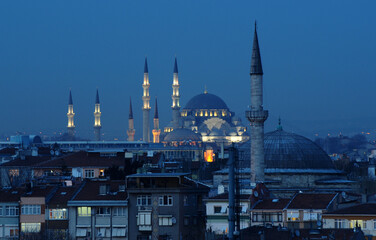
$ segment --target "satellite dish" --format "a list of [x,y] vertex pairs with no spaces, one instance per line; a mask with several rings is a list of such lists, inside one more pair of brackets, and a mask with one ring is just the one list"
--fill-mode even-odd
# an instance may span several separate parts
[[317,225],[319,228],[322,224],[320,220],[317,221]]
[[173,216],[171,220],[172,224],[176,224],[176,218],[174,217]]
[[347,196],[346,192],[342,192],[341,194],[343,198],[346,198]]
[[52,155],[54,155],[55,151],[54,153],[54,150],[51,150],[50,153]]
[[300,232],[297,228],[297,230],[295,230],[295,234],[298,238],[300,236]]
[[58,156],[60,155],[60,153],[57,149],[57,151],[55,151],[55,155]]
[[260,196],[259,195],[257,191],[254,191],[254,196],[256,197]]

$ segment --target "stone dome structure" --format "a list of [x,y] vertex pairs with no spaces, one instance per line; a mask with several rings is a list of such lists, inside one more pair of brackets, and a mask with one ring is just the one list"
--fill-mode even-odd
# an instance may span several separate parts
[[266,168],[303,169],[333,169],[334,167],[332,162],[327,153],[319,146],[310,140],[302,136],[292,133],[286,132],[281,129],[265,134],[264,139],[265,161]]
[[188,129],[184,128],[180,128],[176,129],[171,132],[170,132],[165,136],[163,141],[166,142],[171,142],[190,141],[201,141],[201,139],[200,135]]
[[190,99],[189,101],[184,108],[185,109],[189,110],[196,109],[218,109],[229,110],[225,102],[219,97],[213,94],[212,94],[205,92],[206,93],[199,94]]

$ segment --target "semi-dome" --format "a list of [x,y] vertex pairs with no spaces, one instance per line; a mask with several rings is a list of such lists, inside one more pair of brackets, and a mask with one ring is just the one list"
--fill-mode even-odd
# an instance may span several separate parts
[[225,102],[219,97],[213,94],[212,94],[205,92],[205,93],[197,95],[190,99],[189,101],[184,108],[188,110],[193,109],[224,109],[228,110],[228,108]]
[[330,158],[324,150],[312,141],[302,136],[292,133],[286,132],[281,129],[264,134],[265,162],[266,168],[303,169],[333,169],[334,167]]
[[164,138],[164,141],[167,142],[172,142],[191,141],[201,141],[200,135],[194,132],[189,129],[183,128],[177,128],[179,129],[174,129],[173,131],[168,133]]

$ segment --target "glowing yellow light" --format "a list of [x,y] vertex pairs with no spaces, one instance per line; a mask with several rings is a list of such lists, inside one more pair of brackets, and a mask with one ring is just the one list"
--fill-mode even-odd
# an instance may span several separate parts
[[209,149],[205,151],[204,154],[204,158],[206,162],[210,162],[210,163],[214,161],[214,158],[215,154],[214,154],[212,149]]

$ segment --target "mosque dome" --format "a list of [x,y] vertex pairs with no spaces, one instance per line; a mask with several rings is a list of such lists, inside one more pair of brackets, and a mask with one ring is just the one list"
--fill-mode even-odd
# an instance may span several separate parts
[[280,127],[280,129],[265,134],[264,139],[265,161],[266,168],[270,168],[277,169],[275,168],[292,169],[333,169],[334,167],[330,158],[324,150],[312,141],[302,136],[284,131]]
[[200,109],[222,109],[229,110],[225,102],[219,97],[213,94],[211,94],[206,92],[202,94],[199,94],[190,99],[189,101],[184,108],[185,109],[189,110]]
[[191,141],[201,141],[200,135],[194,132],[189,129],[183,128],[179,128],[174,130],[173,131],[168,133],[164,138],[164,142],[172,142]]

